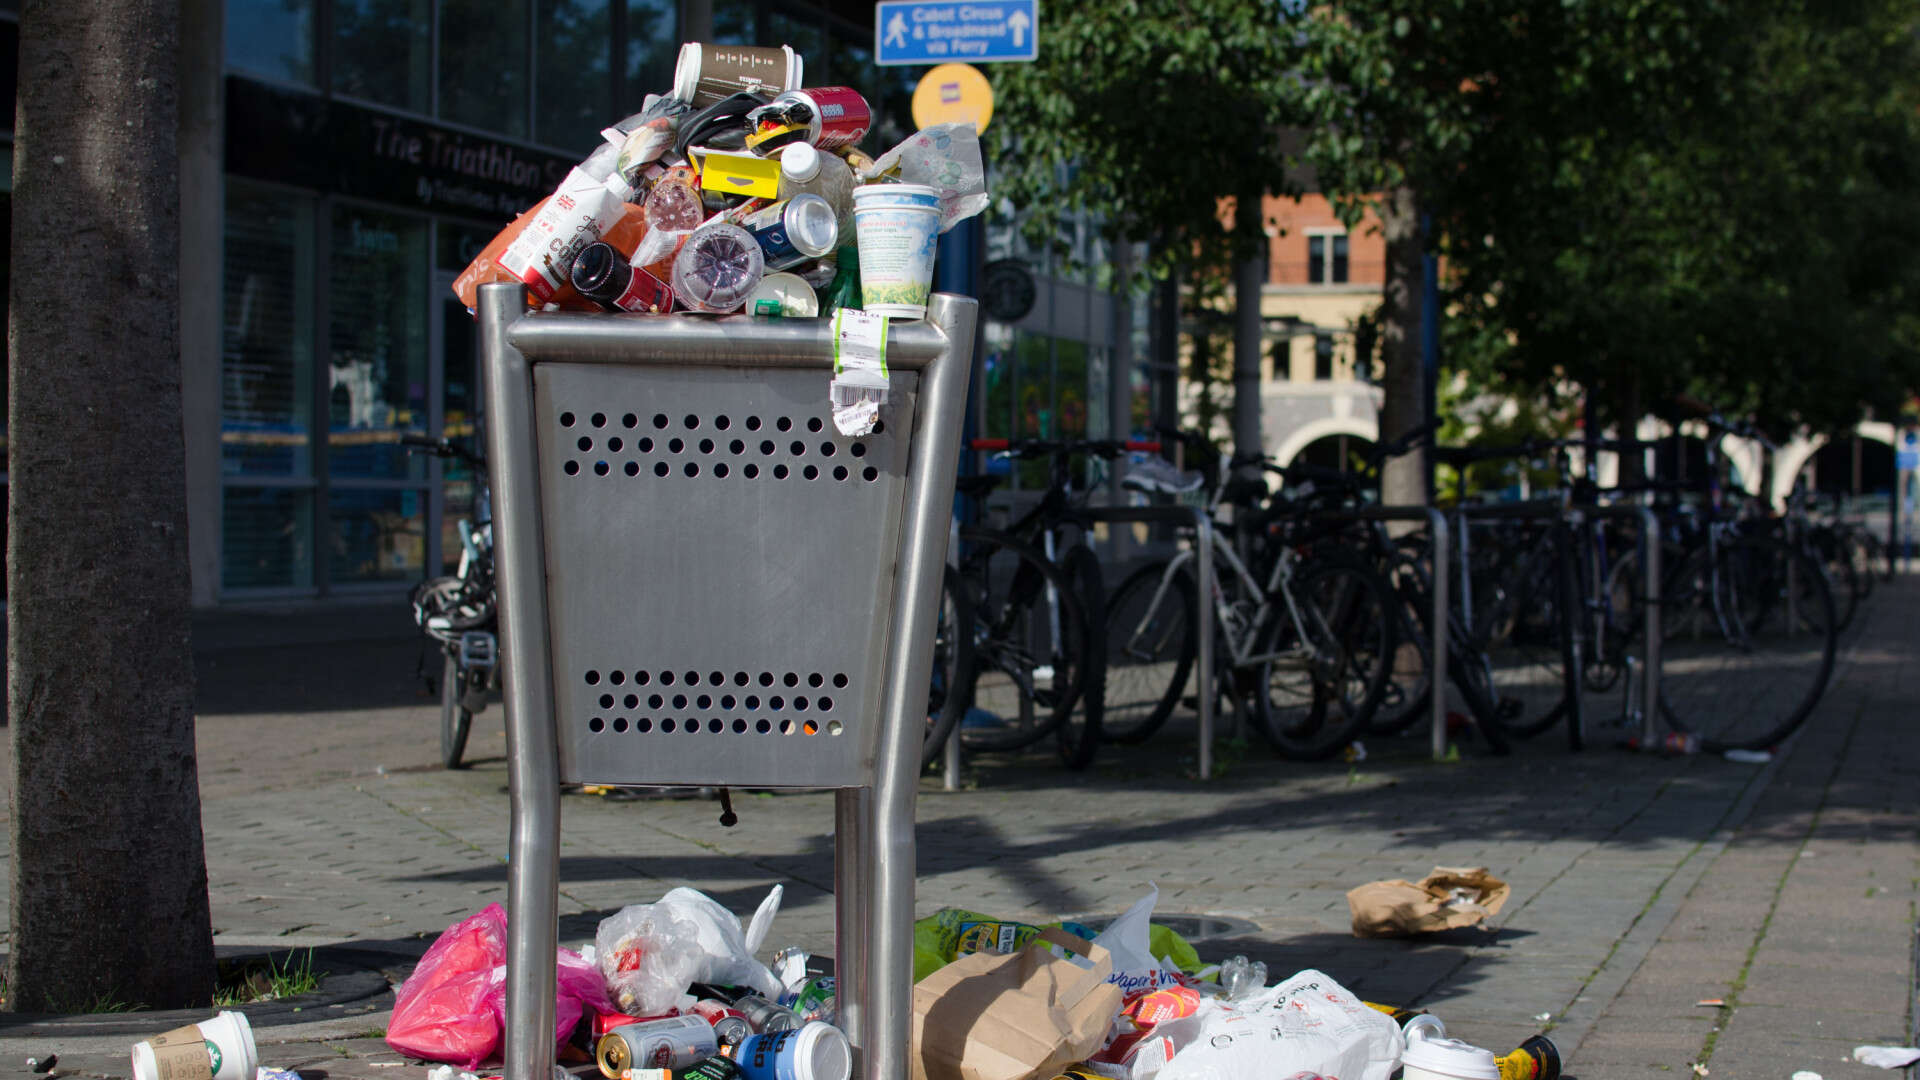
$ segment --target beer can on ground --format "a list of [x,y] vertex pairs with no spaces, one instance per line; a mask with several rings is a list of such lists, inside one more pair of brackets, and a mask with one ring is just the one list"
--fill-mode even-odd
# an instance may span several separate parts
[[616,1028],[601,1039],[596,1048],[596,1059],[602,1074],[612,1080],[616,1080],[628,1069],[680,1069],[717,1054],[719,1046],[715,1030],[707,1021],[696,1015],[663,1018]]
[[753,1033],[752,1027],[744,1013],[719,1000],[698,1000],[693,1007],[693,1014],[707,1021],[713,1027],[717,1040],[723,1048],[736,1045]]
[[776,1004],[758,995],[747,995],[735,1001],[734,1006],[743,1013],[756,1034],[797,1029],[800,1025],[799,1019],[793,1011]]

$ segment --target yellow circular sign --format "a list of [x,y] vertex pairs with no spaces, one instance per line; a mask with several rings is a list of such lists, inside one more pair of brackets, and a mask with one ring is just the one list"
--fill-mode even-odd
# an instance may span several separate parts
[[963,63],[948,63],[935,66],[920,80],[912,98],[912,115],[917,126],[923,128],[942,123],[972,122],[978,131],[984,132],[993,112],[993,94],[987,78],[976,67]]

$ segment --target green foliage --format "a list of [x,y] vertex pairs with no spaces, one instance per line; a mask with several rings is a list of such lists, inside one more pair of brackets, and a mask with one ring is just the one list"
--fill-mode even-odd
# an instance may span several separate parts
[[[1163,275],[1181,260],[1224,266],[1236,250],[1216,197],[1285,190],[1288,156],[1280,133],[1298,118],[1290,112],[1291,48],[1281,0],[1118,0],[1114,3],[1061,5],[1047,8],[1038,61],[996,68],[994,128],[1005,135],[994,161],[995,191],[1023,209],[1042,211],[1029,217],[1030,235],[1044,241],[1052,212],[1089,211],[1117,238],[1156,243],[1154,270]],[[1255,237],[1240,237],[1238,252],[1248,252]]]
[[[1125,0],[1049,8],[1039,62],[998,69],[996,187],[1045,229],[1046,210],[1088,210],[1117,238],[1155,242],[1154,274],[1180,263],[1196,268],[1205,296],[1256,238],[1233,235],[1219,199],[1257,190],[1291,193],[1301,176],[1330,197],[1351,227],[1392,192],[1412,192],[1445,264],[1446,354],[1477,389],[1549,401],[1566,386],[1595,393],[1607,421],[1624,410],[1656,409],[1685,390],[1776,427],[1844,428],[1869,406],[1888,416],[1920,380],[1920,0]],[[1407,341],[1409,312],[1389,310],[1380,337]]]
[[313,951],[310,947],[303,955],[291,951],[278,962],[269,954],[263,964],[249,962],[230,971],[222,971],[222,984],[215,989],[213,1005],[224,1008],[260,1001],[282,999],[319,990],[325,972],[316,973],[313,968]]

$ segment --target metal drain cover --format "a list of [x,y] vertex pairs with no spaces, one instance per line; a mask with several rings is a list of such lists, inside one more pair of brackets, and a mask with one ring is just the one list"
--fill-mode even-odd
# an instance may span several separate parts
[[[1203,914],[1162,913],[1156,912],[1151,919],[1151,923],[1166,926],[1191,943],[1220,938],[1254,935],[1261,933],[1259,925],[1248,920],[1227,916]],[[1101,914],[1081,917],[1067,921],[1079,922],[1097,931],[1103,930],[1117,918],[1118,914]]]

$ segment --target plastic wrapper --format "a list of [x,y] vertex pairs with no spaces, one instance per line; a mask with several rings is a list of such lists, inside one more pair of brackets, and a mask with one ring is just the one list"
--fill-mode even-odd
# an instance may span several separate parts
[[927,185],[937,190],[940,204],[940,233],[985,209],[989,200],[985,179],[985,169],[976,130],[970,122],[933,125],[914,134],[880,157],[860,175],[863,180],[886,178],[905,183]]
[[617,1006],[636,1015],[656,1015],[677,1007],[692,982],[747,986],[774,998],[784,989],[764,964],[753,957],[764,938],[783,890],[776,885],[745,932],[735,915],[703,893],[686,887],[673,889],[654,904],[630,906],[601,922],[596,934],[596,957]]
[[1194,1016],[1157,1025],[1153,1033],[1171,1038],[1180,1049],[1156,1076],[1156,1080],[1268,1080],[1304,1072],[1347,1080],[1386,1080],[1399,1063],[1401,1034],[1392,1019],[1365,1004],[1326,974],[1309,968],[1243,1002],[1203,999]]
[[619,147],[614,170],[636,189],[640,188],[642,172],[648,166],[657,162],[675,143],[679,121],[690,111],[686,104],[670,97],[650,97],[642,111],[603,131],[609,142]]
[[[497,902],[444,931],[399,989],[386,1035],[387,1045],[404,1054],[472,1069],[496,1054],[504,1031],[507,914]],[[563,1043],[585,1011],[613,1011],[599,971],[585,959],[565,948],[558,950],[555,1044]]]
[[1108,949],[1113,959],[1113,972],[1109,980],[1120,986],[1124,996],[1128,997],[1179,983],[1183,973],[1175,961],[1164,961],[1153,951],[1151,917],[1158,898],[1157,885],[1094,938],[1094,943]]

